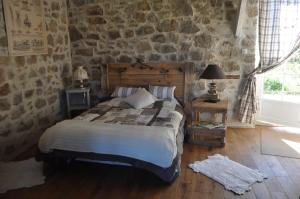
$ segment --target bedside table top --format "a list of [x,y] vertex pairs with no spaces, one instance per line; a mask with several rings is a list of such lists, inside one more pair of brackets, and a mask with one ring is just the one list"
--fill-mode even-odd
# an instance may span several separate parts
[[66,92],[69,93],[76,93],[89,92],[90,90],[90,88],[86,87],[84,88],[70,88],[66,89]]
[[199,98],[192,101],[192,108],[200,109],[205,110],[214,110],[223,111],[227,111],[228,107],[228,100],[221,100],[218,102],[217,103],[205,102],[204,99],[201,99]]

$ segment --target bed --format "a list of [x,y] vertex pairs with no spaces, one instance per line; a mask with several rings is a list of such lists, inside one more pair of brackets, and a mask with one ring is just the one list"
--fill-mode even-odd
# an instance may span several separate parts
[[[139,63],[135,64],[109,64],[106,68],[106,81],[108,93],[112,93],[116,87],[142,87],[146,88],[150,85],[165,86],[176,86],[175,93],[176,100],[157,100],[152,104],[141,109],[136,109],[125,103],[122,98],[115,98],[98,104],[72,120],[65,120],[46,130],[39,140],[39,153],[36,159],[44,161],[47,167],[57,167],[57,165],[69,163],[75,160],[124,165],[135,167],[149,171],[157,176],[166,182],[172,182],[179,175],[180,171],[181,155],[183,151],[184,125],[187,117],[184,110],[188,108],[187,104],[189,97],[193,66],[189,63],[155,64],[146,64]],[[172,107],[170,113],[165,116],[161,116],[162,110]]]

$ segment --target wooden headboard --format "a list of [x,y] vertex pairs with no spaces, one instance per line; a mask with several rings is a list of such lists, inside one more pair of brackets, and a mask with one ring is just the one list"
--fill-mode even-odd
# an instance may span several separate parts
[[157,63],[135,64],[127,64],[121,63],[119,64],[107,64],[107,87],[110,94],[117,86],[132,86],[139,87],[137,86],[146,87],[150,85],[155,85],[176,86],[175,94],[176,98],[180,100],[184,105],[189,101],[191,83],[193,78],[193,63]]

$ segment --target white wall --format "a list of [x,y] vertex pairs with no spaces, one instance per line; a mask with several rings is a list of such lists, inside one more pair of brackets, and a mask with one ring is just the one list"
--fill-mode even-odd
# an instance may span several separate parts
[[284,101],[273,100],[269,99],[266,99],[262,98],[260,104],[260,111],[258,115],[257,120],[265,121],[268,122],[278,124],[295,127],[299,127],[300,129],[300,105],[299,103],[295,103]]

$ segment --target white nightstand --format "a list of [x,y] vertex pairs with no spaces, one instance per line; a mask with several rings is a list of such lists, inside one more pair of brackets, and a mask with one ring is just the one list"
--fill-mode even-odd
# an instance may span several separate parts
[[68,117],[71,118],[71,111],[76,110],[85,110],[90,108],[90,88],[72,88],[70,89],[66,89],[67,108],[68,112]]

